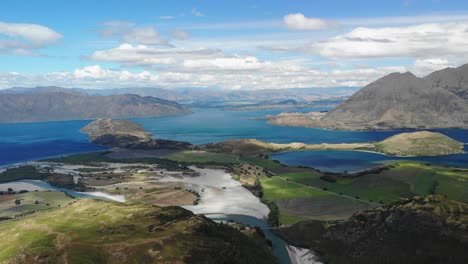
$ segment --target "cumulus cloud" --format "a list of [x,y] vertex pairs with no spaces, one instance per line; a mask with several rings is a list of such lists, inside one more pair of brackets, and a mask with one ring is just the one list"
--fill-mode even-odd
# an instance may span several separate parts
[[[168,88],[181,87],[216,87],[228,89],[256,89],[289,88],[322,87],[353,86],[362,86],[386,74],[396,71],[403,71],[407,69],[400,67],[366,68],[351,70],[320,71],[307,68],[295,68],[289,69],[284,62],[265,62],[264,66],[256,66],[254,71],[191,72],[167,71],[157,73],[149,71],[133,72],[122,70],[115,70],[105,69],[98,65],[89,66],[69,72],[54,72],[42,75],[35,75],[15,73],[0,73],[0,88],[8,88],[14,86],[30,87],[40,85],[54,85],[68,87],[101,88],[132,87],[164,87]],[[245,68],[235,62],[231,68]]]
[[139,45],[123,44],[114,49],[97,51],[88,57],[89,60],[120,63],[124,67],[137,66],[146,68],[150,70],[160,70],[169,71],[174,70],[182,72],[193,72],[191,73],[229,71],[234,72],[247,71],[252,72],[266,70],[281,72],[284,71],[297,71],[304,70],[302,67],[285,61],[279,62],[261,60],[253,56],[228,55],[218,49],[194,49],[172,48],[162,48]]
[[348,33],[320,42],[312,43],[306,47],[307,51],[331,58],[368,58],[401,57],[426,58],[429,56],[466,56],[468,49],[468,22],[461,22],[459,23],[437,23],[425,24],[402,27],[392,27],[372,28],[360,27],[353,30]]
[[215,58],[223,55],[222,51],[215,49],[194,49],[172,48],[167,48],[153,47],[142,45],[134,45],[126,43],[112,49],[97,51],[87,58],[96,61],[114,62],[122,64],[124,66],[138,66],[152,68],[153,66],[164,65],[179,65],[183,60],[190,59]]
[[0,21],[0,53],[14,54],[19,55],[39,55],[37,50],[48,46],[49,45],[57,43],[63,36],[55,31],[42,25],[34,24],[8,23]]
[[190,39],[191,36],[189,32],[183,30],[177,29],[175,29],[170,32],[172,36],[173,37],[178,40],[185,40]]
[[105,38],[118,37],[122,43],[127,43],[148,45],[172,46],[167,39],[161,36],[157,30],[151,26],[136,27],[135,23],[124,21],[108,21],[100,24],[103,28],[98,32],[100,32],[99,36]]
[[283,21],[284,25],[289,29],[294,30],[318,30],[337,27],[340,25],[337,22],[329,21],[317,18],[309,18],[300,13],[296,13],[294,14],[289,14],[283,17]]
[[417,75],[422,76],[424,76],[432,72],[443,69],[449,67],[453,67],[453,65],[445,58],[431,58],[429,59],[418,59],[413,63],[415,64],[411,67],[411,71]]

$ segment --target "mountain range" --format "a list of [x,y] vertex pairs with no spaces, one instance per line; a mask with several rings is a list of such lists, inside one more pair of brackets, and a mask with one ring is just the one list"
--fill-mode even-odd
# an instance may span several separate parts
[[107,95],[130,94],[136,94],[142,96],[151,96],[184,104],[197,106],[204,105],[209,102],[246,101],[258,102],[267,101],[282,101],[286,100],[307,101],[311,101],[335,98],[346,98],[353,94],[358,89],[354,87],[314,88],[282,89],[246,90],[227,90],[211,88],[188,88],[168,89],[152,87],[134,88],[96,89],[69,88],[65,88],[53,86],[40,86],[34,88],[16,87],[4,90],[0,90],[0,94],[4,93],[15,94],[25,94],[51,92],[77,92],[92,95]]
[[86,119],[107,118],[142,117],[152,117],[185,114],[190,113],[190,109],[175,102],[153,97],[127,94],[123,95],[110,95],[106,96],[96,95],[90,95],[56,88],[57,89],[33,89],[26,92],[16,92],[8,93],[4,90],[0,95],[0,123],[45,121],[74,120]]

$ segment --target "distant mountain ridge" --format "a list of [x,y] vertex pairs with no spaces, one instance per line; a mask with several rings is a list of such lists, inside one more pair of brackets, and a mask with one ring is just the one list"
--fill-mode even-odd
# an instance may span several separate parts
[[283,125],[317,127],[346,130],[387,130],[404,128],[415,129],[446,128],[468,128],[468,64],[457,68],[449,68],[435,72],[423,78],[418,77],[409,72],[403,73],[392,73],[373,82],[363,88],[328,113],[286,113],[268,118],[272,124]]
[[93,89],[71,88],[65,88],[53,86],[34,87],[36,88],[15,87],[3,90],[0,90],[0,94],[6,93],[13,94],[52,92],[62,91],[63,92],[74,92],[83,93],[91,95],[106,95],[129,94],[136,94],[142,96],[152,96],[185,104],[193,104],[207,102],[234,101],[286,101],[284,100],[308,101],[332,98],[347,98],[358,89],[355,87],[314,88],[280,89],[250,90],[229,90],[205,88],[179,89],[171,89],[147,87],[137,88]]
[[84,119],[107,118],[144,117],[152,117],[185,114],[192,112],[189,109],[177,103],[153,97],[144,97],[137,95],[125,94],[127,95],[111,95],[107,96],[89,95],[73,91],[63,91],[63,88],[49,88],[46,89],[28,90],[28,93],[21,92],[17,93],[0,93],[0,123],[45,121],[76,120]]

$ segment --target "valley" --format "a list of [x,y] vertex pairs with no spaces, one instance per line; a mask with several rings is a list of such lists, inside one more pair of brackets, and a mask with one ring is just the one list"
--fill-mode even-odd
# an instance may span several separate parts
[[[399,161],[376,164],[371,169],[355,172],[328,172],[302,166],[287,166],[267,157],[277,151],[324,151],[313,147],[302,150],[303,144],[271,144],[249,140],[219,142],[214,144],[189,145],[176,141],[167,141],[160,147],[144,151],[148,142],[157,142],[163,139],[152,139],[148,133],[139,126],[114,126],[114,120],[94,121],[98,129],[93,129],[93,122],[85,131],[92,131],[91,141],[104,136],[111,138],[118,136],[119,144],[115,145],[116,140],[105,141],[110,150],[50,158],[8,168],[2,172],[6,180],[20,185],[31,184],[29,188],[16,187],[5,195],[0,203],[3,219],[16,218],[20,219],[67,208],[77,201],[88,198],[94,198],[117,201],[132,205],[179,206],[217,221],[240,221],[245,224],[262,221],[263,232],[272,243],[275,254],[282,263],[304,249],[287,246],[270,231],[268,227],[286,227],[306,221],[319,221],[332,224],[345,221],[357,212],[376,208],[393,203],[402,198],[410,198],[416,195],[440,195],[462,202],[468,202],[467,186],[468,168],[440,166],[410,161]],[[61,186],[44,185],[36,180],[48,181],[52,184],[67,182],[62,179],[73,179],[66,189]],[[22,204],[13,204],[14,200],[20,200]],[[425,142],[415,142],[415,147]],[[55,175],[52,182],[50,175]]]
[[1,0],[0,9],[0,198],[0,264],[468,264],[468,1],[414,0],[386,1],[304,1],[160,1],[138,0],[27,1]]

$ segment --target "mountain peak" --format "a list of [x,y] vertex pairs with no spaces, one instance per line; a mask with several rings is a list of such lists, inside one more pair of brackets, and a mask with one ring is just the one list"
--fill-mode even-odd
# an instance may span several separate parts
[[420,129],[435,128],[468,127],[468,70],[468,65],[463,65],[462,67],[435,72],[424,78],[419,78],[410,72],[400,73],[392,73],[373,82],[363,88],[337,107],[328,113],[321,119],[325,126],[346,129],[381,129],[414,128]]

